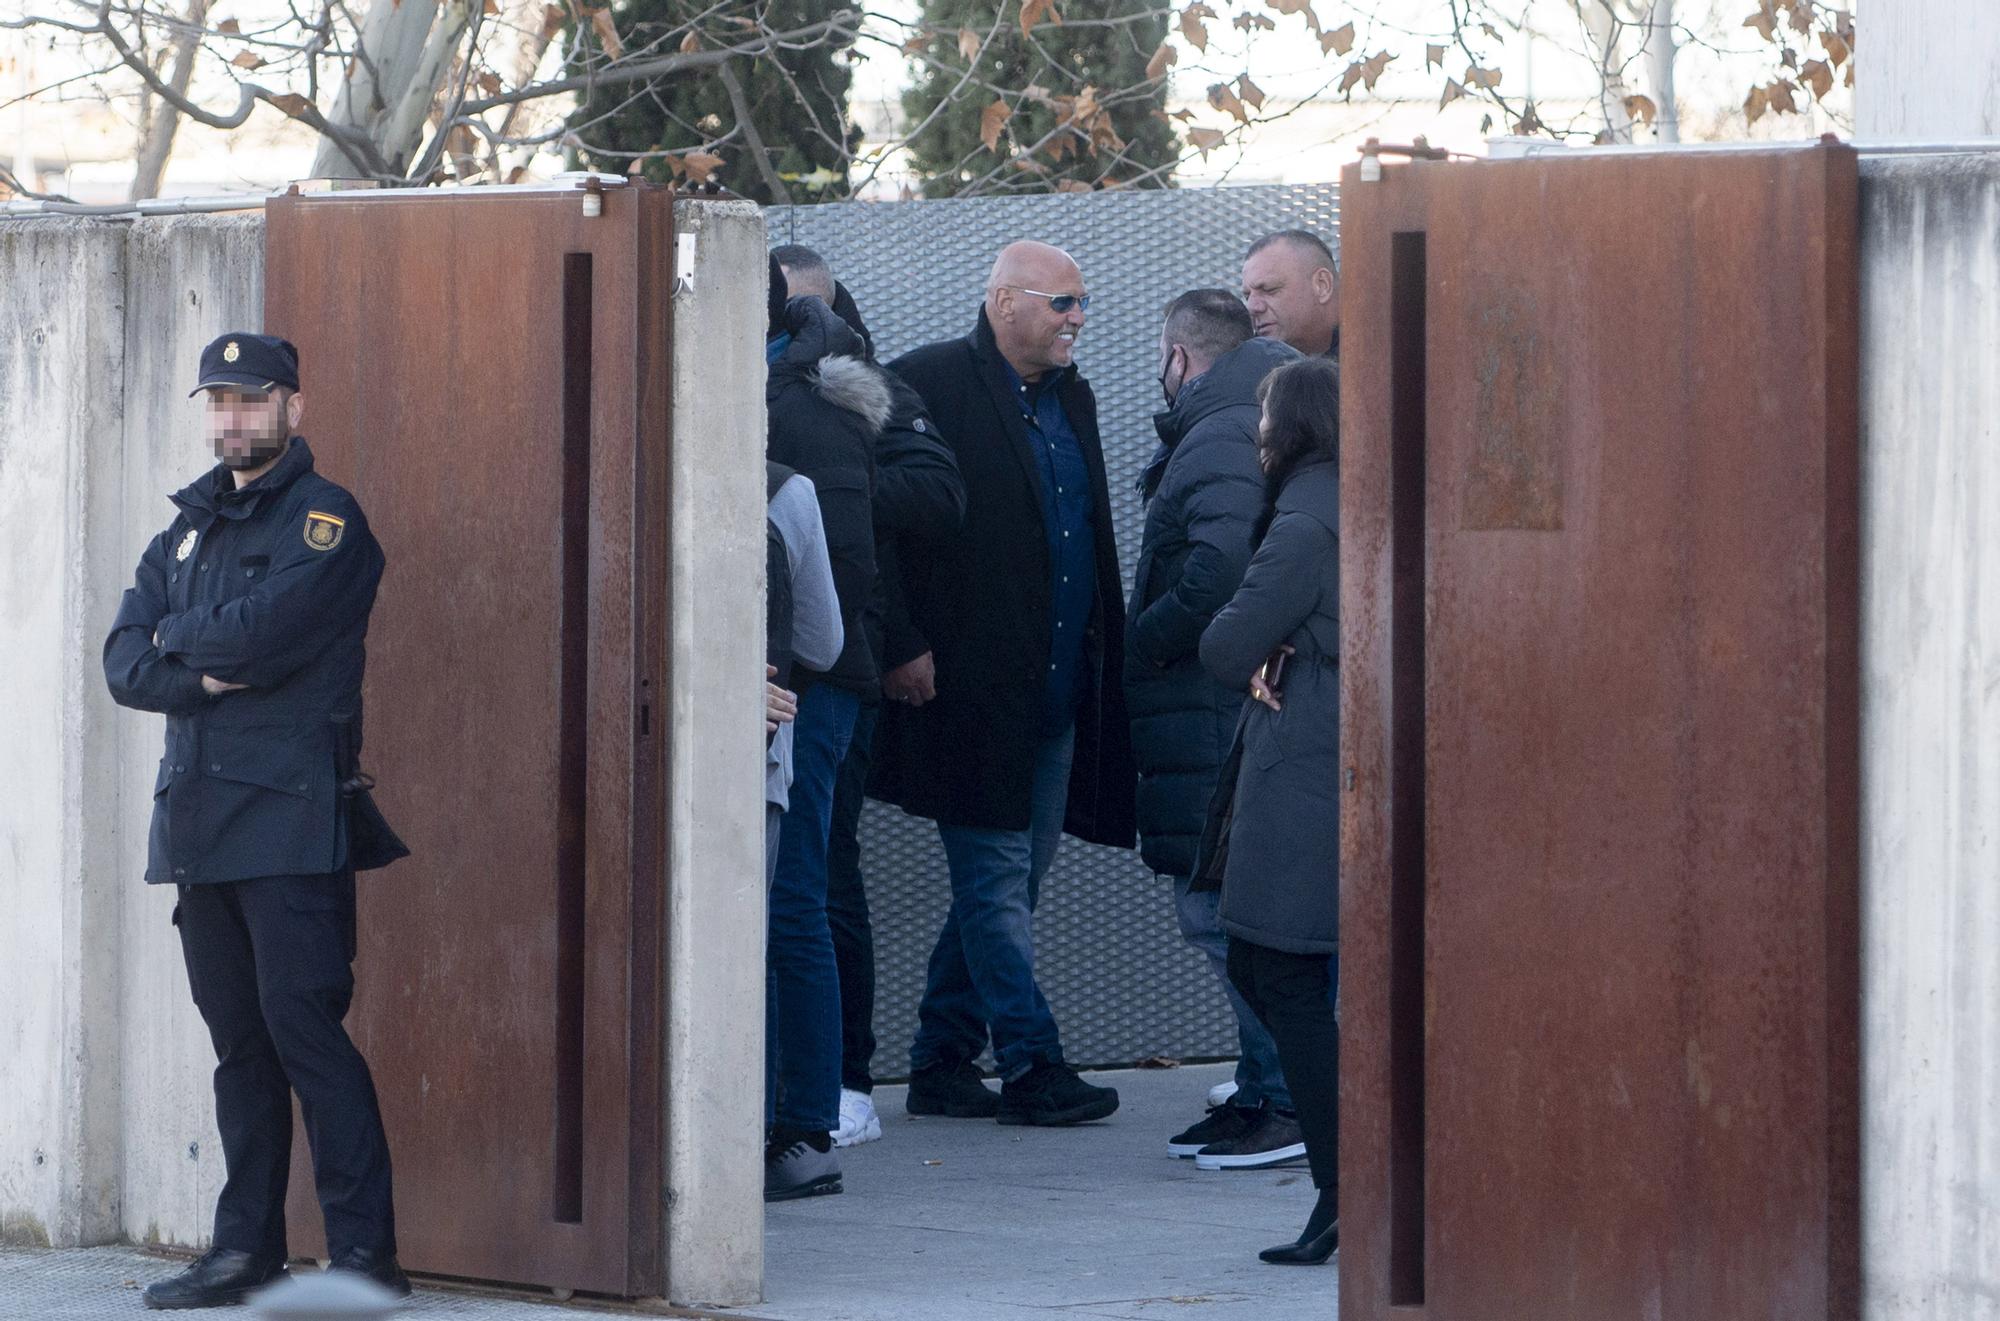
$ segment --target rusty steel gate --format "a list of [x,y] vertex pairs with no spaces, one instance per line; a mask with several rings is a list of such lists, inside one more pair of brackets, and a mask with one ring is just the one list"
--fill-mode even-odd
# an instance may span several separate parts
[[[634,1295],[662,1293],[662,945],[665,799],[671,193],[633,186],[608,190],[595,217],[578,191],[315,195],[274,200],[267,213],[266,327],[300,346],[307,434],[325,472],[353,489],[389,559],[369,638],[364,765],[381,780],[377,799],[414,854],[362,883],[358,991],[348,1026],[373,1067],[393,1154],[402,1260],[416,1271]],[[293,1249],[318,1251],[320,1222],[302,1152],[293,1179]]]
[[1343,613],[1344,617],[1342,1317],[1445,1321],[1855,1317],[1858,1306],[1857,202],[1854,152],[1825,143],[1793,149],[1559,155],[1503,162],[1389,164],[1372,183],[1351,167],[1344,181]]

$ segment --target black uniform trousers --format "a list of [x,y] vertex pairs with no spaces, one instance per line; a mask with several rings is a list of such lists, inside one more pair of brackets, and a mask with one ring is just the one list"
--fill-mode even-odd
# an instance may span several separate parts
[[1231,934],[1229,938],[1227,963],[1231,981],[1276,1041],[1282,1070],[1294,1100],[1315,1187],[1323,1190],[1338,1188],[1338,1029],[1333,992],[1337,956],[1293,954],[1251,942]]
[[353,1248],[395,1253],[390,1157],[371,1074],[341,1023],[352,997],[355,906],[353,875],[284,876],[225,883],[180,886],[176,917],[193,997],[211,1036],[218,1060],[213,1084],[226,1169],[213,1232],[213,1245],[281,1259],[286,1253],[285,1205],[292,1147],[292,1091],[299,1097],[331,1254]]

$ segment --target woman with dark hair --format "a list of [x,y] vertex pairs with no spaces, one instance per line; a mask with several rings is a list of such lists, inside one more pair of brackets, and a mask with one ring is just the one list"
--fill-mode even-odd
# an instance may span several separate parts
[[1262,382],[1259,454],[1266,481],[1265,509],[1256,527],[1253,556],[1239,591],[1202,635],[1201,660],[1218,682],[1250,692],[1212,809],[1194,883],[1221,890],[1219,919],[1229,938],[1230,979],[1274,1036],[1296,1107],[1318,1200],[1299,1240],[1260,1253],[1267,1263],[1318,1264],[1328,1259],[1337,1245],[1337,1026],[1332,994],[1337,952],[1338,892],[1338,368],[1328,360],[1308,359],[1280,367]]

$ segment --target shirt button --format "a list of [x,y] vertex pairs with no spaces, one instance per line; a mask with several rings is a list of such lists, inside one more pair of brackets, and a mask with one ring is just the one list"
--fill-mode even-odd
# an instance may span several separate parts
[[173,773],[178,774],[184,773],[186,768],[185,765],[175,765],[173,768]]
[[309,785],[305,783],[298,784],[298,792],[302,794],[309,792]]
[[219,773],[222,771],[222,767],[219,763],[211,765],[211,773]]
[[200,572],[207,572],[210,566],[205,563],[199,565]]
[[177,573],[170,574],[169,581],[170,584],[177,583],[178,574]]
[[244,570],[244,576],[253,580],[256,575],[256,570],[252,569]]
[[174,875],[179,876],[184,876],[187,870],[183,867],[178,867],[174,869]]

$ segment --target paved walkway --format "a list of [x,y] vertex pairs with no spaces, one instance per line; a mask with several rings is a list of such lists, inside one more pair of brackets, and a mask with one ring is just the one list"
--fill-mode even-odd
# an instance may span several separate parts
[[[747,1321],[1051,1321],[1054,1317],[1197,1321],[1333,1321],[1336,1267],[1269,1267],[1256,1260],[1257,1249],[1295,1237],[1315,1197],[1304,1168],[1206,1174],[1164,1155],[1165,1137],[1198,1115],[1206,1088],[1230,1074],[1227,1065],[1094,1076],[1121,1089],[1122,1109],[1106,1123],[1067,1130],[1013,1129],[988,1122],[909,1118],[900,1087],[877,1094],[885,1139],[844,1153],[847,1193],[774,1207],[767,1218],[767,1302],[718,1315]],[[0,1321],[90,1321],[142,1315],[137,1291],[171,1267],[131,1248],[67,1252],[0,1250]],[[542,1321],[605,1309],[425,1289],[404,1313],[511,1321]]]

